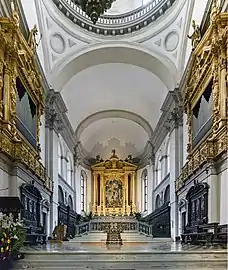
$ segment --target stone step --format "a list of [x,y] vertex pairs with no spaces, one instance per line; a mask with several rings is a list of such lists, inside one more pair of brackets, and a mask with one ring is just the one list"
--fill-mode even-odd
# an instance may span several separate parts
[[208,270],[209,269],[226,269],[227,265],[227,251],[202,251],[167,252],[157,251],[149,252],[117,251],[107,251],[95,250],[93,252],[83,251],[71,252],[70,250],[62,252],[61,251],[53,252],[25,252],[25,259],[18,261],[15,269],[40,269],[44,270],[53,269],[67,269],[108,270],[110,269],[115,270],[120,270],[129,269],[133,270],[156,269],[198,269]]
[[[77,243],[82,242],[80,243],[91,242],[105,242],[107,237],[107,234],[103,232],[95,232],[93,231],[89,233],[80,237],[75,237],[74,239],[70,240],[70,242]],[[141,234],[136,231],[131,231],[133,232],[125,232],[121,233],[121,237],[124,242],[150,242],[154,239],[153,238],[152,236],[146,236],[143,234]]]

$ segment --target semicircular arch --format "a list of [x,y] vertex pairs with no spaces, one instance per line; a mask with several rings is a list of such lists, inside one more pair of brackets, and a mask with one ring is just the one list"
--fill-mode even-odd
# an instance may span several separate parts
[[152,138],[153,132],[152,128],[148,122],[142,117],[135,113],[124,110],[103,110],[105,111],[100,111],[90,115],[83,120],[78,126],[75,132],[76,137],[79,142],[81,135],[89,125],[93,124],[93,123],[102,119],[113,118],[120,118],[130,120],[140,125],[145,131],[148,135],[149,140]]
[[154,49],[149,49],[142,45],[128,42],[105,42],[101,44],[93,44],[88,46],[84,48],[79,51],[74,51],[63,59],[61,64],[57,66],[53,67],[52,72],[51,79],[53,86],[57,91],[61,91],[66,83],[79,72],[88,68],[94,66],[107,63],[120,63],[129,64],[143,68],[151,72],[157,76],[166,86],[169,90],[175,88],[175,81],[177,77],[177,70],[175,66],[166,56],[162,55]]

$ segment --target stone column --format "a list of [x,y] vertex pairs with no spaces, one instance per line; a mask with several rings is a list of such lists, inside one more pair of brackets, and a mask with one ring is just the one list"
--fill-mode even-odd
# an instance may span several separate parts
[[47,171],[50,177],[53,182],[53,192],[50,199],[50,233],[51,235],[55,227],[58,223],[58,146],[57,148],[59,139],[58,134],[61,128],[61,122],[54,108],[54,104],[55,98],[54,91],[50,91],[46,101],[47,103],[47,109],[45,112],[45,126],[46,130],[45,133],[45,137],[47,140],[45,155],[45,164],[47,168]]
[[182,112],[179,108],[175,108],[171,115],[172,117],[170,123],[171,124],[170,131],[170,193],[171,219],[170,217],[171,223],[171,237],[175,242],[177,235],[178,237],[178,203],[175,186],[175,182],[180,173],[180,170],[182,162],[181,158],[184,156],[181,153],[181,147],[180,140],[182,140],[182,136],[179,135],[183,133],[180,129],[181,124],[183,119],[182,116]]
[[219,203],[220,195],[220,183],[219,178],[217,174],[216,170],[213,165],[211,165],[209,166],[207,174],[208,176],[206,181],[209,186],[208,195],[208,223],[219,222],[220,220],[220,214],[219,216],[220,210],[220,201]]
[[134,171],[131,175],[131,184],[132,182],[131,187],[132,201],[132,206],[134,212],[135,204],[136,204],[135,201],[135,174]]
[[150,214],[153,210],[153,193],[154,187],[153,183],[154,181],[153,177],[154,165],[155,164],[151,163],[150,164],[148,167],[148,200],[147,213]]

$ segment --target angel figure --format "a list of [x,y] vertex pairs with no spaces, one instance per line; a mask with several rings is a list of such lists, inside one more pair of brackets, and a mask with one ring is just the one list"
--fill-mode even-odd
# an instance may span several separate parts
[[191,36],[189,34],[188,37],[190,40],[191,38],[192,44],[193,51],[199,43],[201,39],[201,34],[199,25],[196,25],[195,20],[192,21],[192,26],[194,30]]

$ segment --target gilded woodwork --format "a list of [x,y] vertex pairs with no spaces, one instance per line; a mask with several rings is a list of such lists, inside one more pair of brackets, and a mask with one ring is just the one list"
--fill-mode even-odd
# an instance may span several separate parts
[[[136,201],[135,194],[136,182],[135,184],[137,166],[130,162],[120,160],[113,149],[112,156],[108,160],[100,162],[99,161],[91,167],[93,174],[93,196],[92,211],[93,215],[97,216],[110,216],[108,215],[117,216],[127,216],[136,211]],[[107,198],[107,190],[110,191],[110,189],[107,189],[107,185],[113,180],[121,184],[121,191],[118,193],[115,188],[114,194],[117,198],[118,203],[116,205],[114,200],[110,200],[114,203],[108,203]],[[128,175],[132,176],[131,177],[131,205],[129,205],[128,200]],[[98,191],[98,175],[100,176],[100,190]],[[98,205],[98,192],[100,193],[100,205]]]
[[[44,91],[42,84],[41,77],[36,63],[35,48],[36,44],[34,38],[35,29],[32,30],[29,36],[28,43],[25,39],[19,28],[19,16],[15,10],[12,18],[0,18],[0,150],[9,156],[12,160],[23,164],[42,180],[44,185],[48,190],[52,191],[52,182],[46,175],[44,166],[40,163],[40,147],[39,143],[40,131],[40,118],[44,111]],[[16,126],[16,114],[17,96],[16,80],[18,76],[22,81],[29,95],[33,101],[37,109],[36,118],[36,128],[37,126],[36,140],[37,144],[35,149],[31,146],[17,129]]]
[[[221,13],[216,6],[216,1],[214,0],[211,13],[211,23],[205,34],[197,45],[193,50],[187,80],[186,87],[184,93],[184,106],[187,117],[188,143],[187,147],[188,157],[188,161],[182,169],[181,175],[176,182],[176,191],[180,190],[184,185],[186,180],[201,166],[206,163],[212,162],[216,159],[228,149],[228,137],[227,133],[228,129],[227,121],[228,105],[227,107],[228,93],[227,79],[228,69],[228,13]],[[193,130],[192,123],[193,108],[199,100],[211,80],[212,82],[213,108],[213,120],[212,129],[208,137],[194,147],[192,143],[193,139],[192,130]]]

